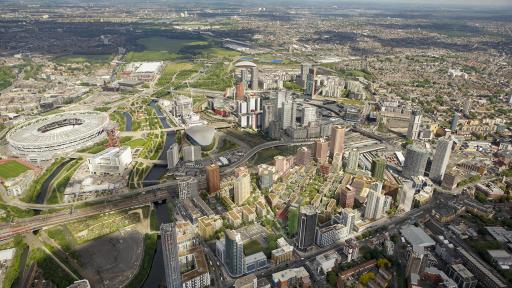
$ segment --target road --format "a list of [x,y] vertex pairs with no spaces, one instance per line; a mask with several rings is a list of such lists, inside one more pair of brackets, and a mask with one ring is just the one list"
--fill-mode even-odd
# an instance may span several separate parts
[[[257,278],[264,277],[268,277],[275,273],[284,269],[295,268],[302,266],[307,262],[319,255],[332,250],[336,250],[341,253],[343,240],[336,244],[305,253],[299,253],[300,260],[290,262],[282,263],[276,266],[272,266],[266,269],[258,271],[256,274]],[[421,216],[430,209],[434,205],[435,201],[434,201],[429,204],[395,217],[391,218],[382,218],[381,220],[373,222],[372,224],[366,227],[363,231],[354,234],[351,236],[356,237],[364,233],[371,232],[384,226],[399,225],[410,219],[416,219]]]

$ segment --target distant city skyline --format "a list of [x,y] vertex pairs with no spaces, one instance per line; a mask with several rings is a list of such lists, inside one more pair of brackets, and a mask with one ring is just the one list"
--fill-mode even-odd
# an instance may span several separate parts
[[[354,5],[360,4],[363,6],[370,3],[389,4],[399,4],[406,5],[408,4],[417,5],[416,8],[437,6],[441,7],[452,6],[474,6],[485,7],[508,6],[512,6],[512,1],[508,0],[489,0],[484,2],[477,0],[431,0],[427,1],[423,0],[361,0],[357,1],[353,0],[277,0],[273,1],[267,0],[256,1],[252,0],[246,1],[220,0],[213,3],[208,0],[195,0],[191,1],[183,0],[154,0],[150,3],[181,3],[189,5],[194,3],[207,4],[217,7],[223,4],[234,3],[240,6],[247,6],[253,4],[253,6],[263,6],[271,3],[274,7],[280,4],[300,3],[301,4],[319,4],[321,3],[331,5],[342,4],[344,3]],[[145,4],[139,1],[133,0],[90,0],[86,1],[78,0],[1,0],[0,4],[11,3],[27,4],[36,3],[43,5],[46,4],[68,4],[72,3],[89,4],[109,4],[132,3]]]

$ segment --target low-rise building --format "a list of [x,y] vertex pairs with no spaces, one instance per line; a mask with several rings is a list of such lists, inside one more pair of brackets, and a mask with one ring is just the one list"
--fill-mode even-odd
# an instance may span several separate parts
[[128,167],[132,161],[131,147],[110,147],[95,155],[87,160],[88,167],[91,174],[101,174],[99,175],[109,174],[122,175]]
[[477,278],[480,283],[485,287],[505,288],[509,286],[505,283],[498,277],[494,274],[495,272],[488,269],[482,264],[480,259],[475,258],[472,254],[468,253],[464,248],[458,247],[456,250],[458,254],[463,262],[464,266],[466,266],[470,272],[474,274]]
[[259,252],[245,257],[244,260],[244,266],[245,264],[244,270],[246,274],[249,274],[266,267],[268,264],[266,255],[262,252]]
[[204,239],[209,239],[215,235],[215,232],[221,228],[223,224],[222,218],[218,215],[214,215],[212,216],[204,216],[198,219],[198,225],[197,223],[198,230],[198,234]]
[[494,262],[502,269],[506,270],[510,269],[510,266],[512,266],[512,255],[505,250],[488,250],[487,252],[491,257],[493,261]]
[[183,146],[182,150],[183,158],[184,161],[195,161],[200,160],[202,159],[201,148],[200,146],[192,145],[186,145],[188,146]]
[[283,262],[289,261],[292,259],[293,255],[293,246],[287,243],[285,239],[281,238],[277,240],[277,243],[279,247],[271,252],[271,259],[274,264],[277,265]]
[[255,209],[249,206],[246,205],[241,207],[243,221],[248,222],[254,222],[256,219],[256,214]]
[[234,209],[225,213],[224,212],[224,217],[229,225],[236,227],[240,226],[242,222],[242,216],[238,209]]
[[316,273],[325,275],[330,271],[331,271],[340,263],[341,259],[340,255],[335,251],[333,250],[319,255],[315,258],[315,262],[314,265],[316,268]]
[[477,284],[477,280],[474,276],[464,265],[460,264],[452,264],[449,269],[448,276],[450,277],[457,283],[458,287],[463,288],[475,288]]
[[322,228],[317,227],[316,231],[315,242],[319,247],[325,247],[333,244],[343,239],[349,235],[349,227],[339,224],[332,225]]
[[300,287],[305,288],[312,287],[311,279],[309,274],[304,267],[300,267],[296,268],[293,268],[280,271],[272,274],[272,283],[273,287],[279,288],[290,287],[288,288],[296,287]]

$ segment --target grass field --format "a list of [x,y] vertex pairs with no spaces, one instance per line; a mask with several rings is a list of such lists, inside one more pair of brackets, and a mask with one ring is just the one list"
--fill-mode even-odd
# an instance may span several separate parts
[[170,85],[174,87],[182,82],[195,73],[199,70],[198,66],[192,63],[188,62],[183,62],[181,63],[171,63],[166,65],[159,79],[158,80],[156,85],[160,87]]
[[197,80],[191,84],[192,87],[197,88],[206,89],[210,90],[223,91],[227,88],[232,86],[234,82],[234,78],[223,62],[217,62],[209,67],[207,71]]
[[9,161],[3,164],[0,164],[0,178],[7,179],[16,177],[28,170],[30,170],[29,168],[15,161]]
[[129,141],[124,144],[125,145],[131,147],[133,149],[139,147],[143,147],[146,142],[146,140],[141,138],[137,138]]
[[211,41],[207,41],[201,38],[197,39],[182,39],[162,37],[147,37],[138,39],[137,43],[145,47],[144,51],[132,51],[127,54],[125,60],[129,62],[138,61],[172,61],[180,59],[191,59],[195,57],[208,58],[232,58],[240,55],[239,52],[226,49],[220,47]]

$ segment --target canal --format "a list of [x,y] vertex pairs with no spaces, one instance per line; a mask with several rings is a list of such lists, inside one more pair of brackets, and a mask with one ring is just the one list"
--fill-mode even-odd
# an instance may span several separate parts
[[52,172],[45,180],[42,185],[40,190],[37,196],[36,201],[37,204],[44,204],[48,195],[50,185],[53,180],[69,162],[73,161],[75,159],[67,159],[58,165]]
[[[165,287],[165,272],[162,247],[160,237],[158,237],[156,251],[149,274],[142,286],[142,288]],[[155,203],[156,214],[158,220],[157,222],[159,227],[162,223],[166,223],[170,222],[170,217],[169,210],[166,203]]]
[[[141,288],[165,287],[165,272],[162,247],[160,236],[157,241],[157,248],[148,277]],[[153,166],[144,179],[143,186],[150,186],[158,183],[163,175],[167,172],[167,165],[153,165]],[[158,221],[158,225],[170,222],[169,210],[165,202],[161,204],[155,204],[156,213]],[[167,132],[164,146],[158,159],[163,160],[167,160],[167,154],[166,152],[175,141],[175,132]],[[154,101],[149,104],[155,111],[161,123],[164,128],[169,128],[170,126],[167,120]]]
[[132,117],[130,113],[125,111],[123,114],[125,118],[125,125],[124,130],[127,131],[132,131]]
[[[163,175],[167,172],[167,165],[153,165],[153,166],[144,179],[143,184],[145,187],[153,185],[158,184]],[[171,131],[166,133],[166,137],[165,141],[164,146],[157,160],[167,160],[167,154],[166,152],[169,148],[175,141],[175,132]],[[165,116],[161,111],[157,105],[155,101],[151,101],[150,105],[155,111],[161,123],[164,128],[169,128],[171,127],[168,122]]]

